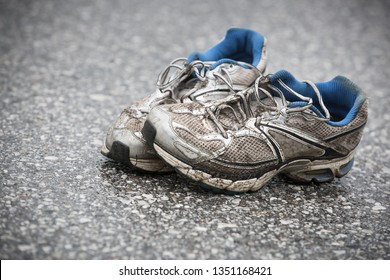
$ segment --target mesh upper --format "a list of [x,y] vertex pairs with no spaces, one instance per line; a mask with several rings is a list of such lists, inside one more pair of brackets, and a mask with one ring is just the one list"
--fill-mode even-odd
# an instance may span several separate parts
[[219,149],[223,148],[223,142],[218,140],[214,140],[206,141],[199,139],[195,137],[190,133],[183,129],[176,129],[176,133],[185,141],[190,144],[204,151],[209,152],[215,151]]
[[[237,103],[235,104],[231,104],[232,109],[226,108],[222,109],[219,114],[217,118],[218,120],[223,126],[228,128],[232,130],[238,130],[241,126],[242,128],[242,123],[239,121],[242,121],[242,117],[239,111]],[[233,109],[238,117],[238,119],[236,118],[232,110]]]
[[362,106],[354,120],[345,126],[337,127],[330,125],[323,121],[316,120],[314,119],[309,121],[304,118],[301,114],[295,114],[289,115],[286,119],[286,125],[299,129],[305,132],[313,135],[321,139],[330,137],[335,134],[339,133],[353,127],[361,125],[366,122],[367,116],[367,101]]
[[342,153],[348,153],[357,147],[363,134],[363,128],[361,128],[361,129],[336,139],[332,141],[330,141],[330,144],[337,150]]
[[225,160],[231,162],[243,163],[247,163],[265,161],[271,160],[276,158],[268,144],[263,140],[259,138],[252,136],[247,136],[245,137],[240,137],[234,138],[232,142],[229,146],[224,154],[220,156],[220,160]]
[[147,116],[143,116],[139,118],[135,118],[134,116],[137,110],[128,108],[124,110],[116,121],[114,127],[120,129],[126,129],[132,131],[141,131],[144,125]]
[[324,152],[324,150],[309,144],[303,143],[297,140],[287,136],[277,131],[269,130],[270,135],[274,138],[280,147],[280,151],[283,155],[285,159],[290,159],[303,156],[321,156]]
[[190,114],[175,114],[174,122],[180,124],[184,126],[190,131],[195,134],[197,134],[204,135],[214,131],[212,126],[210,126],[208,121],[202,116],[194,116]]

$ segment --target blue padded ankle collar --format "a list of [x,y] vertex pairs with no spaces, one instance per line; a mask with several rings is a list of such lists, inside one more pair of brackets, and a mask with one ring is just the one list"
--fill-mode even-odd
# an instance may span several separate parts
[[187,60],[187,64],[195,60],[210,61],[217,61],[209,68],[213,69],[223,63],[226,63],[227,60],[220,62],[220,60],[225,59],[232,61],[242,61],[256,66],[260,63],[264,41],[264,37],[255,31],[247,29],[236,28],[232,28],[227,31],[225,38],[221,42],[204,52],[199,52],[197,51],[190,54]]
[[[366,98],[361,89],[348,79],[342,76],[338,76],[326,82],[315,83],[322,96],[325,105],[332,116],[337,116],[341,121],[328,121],[329,124],[335,126],[342,126],[346,125],[352,121]],[[288,106],[293,107],[305,106],[306,103],[291,93],[281,86],[278,80],[282,80],[285,84],[293,90],[302,95],[313,99],[313,103],[312,110],[321,117],[324,117],[321,111],[317,96],[311,86],[306,83],[296,80],[287,70],[282,70],[270,76],[270,83],[282,91],[286,99],[291,102]]]

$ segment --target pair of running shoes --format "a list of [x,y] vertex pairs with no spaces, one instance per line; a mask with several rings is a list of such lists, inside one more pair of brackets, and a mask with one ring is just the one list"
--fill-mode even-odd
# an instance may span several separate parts
[[356,149],[360,141],[367,118],[367,98],[361,89],[347,78],[338,76],[327,82],[298,81],[293,75],[284,70],[265,75],[266,65],[266,38],[253,30],[234,28],[228,30],[224,39],[216,45],[204,52],[192,52],[188,58],[175,59],[161,73],[158,78],[156,91],[123,111],[109,129],[101,153],[114,160],[144,171],[155,172],[167,172],[175,170],[205,187],[224,192],[245,192],[258,190],[277,174],[283,174],[298,182],[327,182],[347,174],[352,168]]

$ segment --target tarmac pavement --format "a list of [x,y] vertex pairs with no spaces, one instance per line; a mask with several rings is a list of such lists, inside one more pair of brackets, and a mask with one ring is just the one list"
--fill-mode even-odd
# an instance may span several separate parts
[[[338,0],[332,1],[180,1],[103,1],[43,1],[0,1],[0,259],[390,259],[389,221],[390,169],[389,113],[390,41],[389,1]],[[152,92],[159,72],[173,59],[186,56],[194,50],[204,50],[218,42],[230,26],[248,27],[268,37],[268,73],[286,68],[300,80],[326,81],[339,74],[348,77],[364,89],[369,99],[369,119],[351,171],[348,175],[331,183],[302,185],[295,184],[281,177],[274,178],[262,189],[256,192],[230,196],[205,191],[175,173],[166,175],[143,174],[106,159],[100,153],[100,147],[110,124],[126,106]]]

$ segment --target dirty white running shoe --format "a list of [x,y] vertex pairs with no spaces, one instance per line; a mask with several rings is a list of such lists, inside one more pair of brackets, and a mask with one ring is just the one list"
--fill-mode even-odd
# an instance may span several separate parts
[[164,104],[189,102],[195,100],[202,102],[206,102],[210,100],[217,100],[244,89],[251,85],[259,75],[265,71],[266,65],[266,39],[257,32],[246,29],[233,28],[228,30],[224,39],[219,43],[205,52],[192,52],[187,59],[181,58],[172,61],[161,73],[158,78],[156,91],[123,111],[108,130],[103,146],[101,150],[102,154],[112,159],[145,171],[165,172],[173,169],[165,163],[146,142],[141,133],[144,123],[149,112],[153,107]]
[[236,192],[255,191],[262,187],[273,177],[280,173],[300,182],[327,182],[347,174],[352,167],[356,148],[360,141],[367,118],[367,100],[362,90],[345,77],[339,76],[327,82],[315,83],[309,81],[299,82],[288,71],[280,71],[266,77],[259,77],[253,87],[219,101],[202,104],[195,102],[184,104],[165,105],[154,108],[149,113],[143,132],[146,139],[163,159],[181,173],[205,186],[215,189]]

